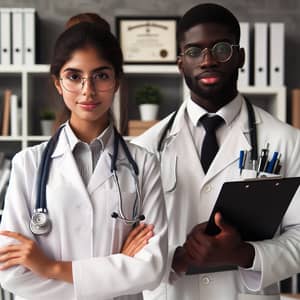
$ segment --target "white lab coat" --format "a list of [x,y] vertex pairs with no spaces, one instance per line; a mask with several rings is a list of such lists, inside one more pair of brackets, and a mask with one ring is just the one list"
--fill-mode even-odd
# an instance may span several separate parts
[[[171,130],[165,140],[163,150],[160,156],[162,177],[169,225],[169,260],[167,277],[174,278],[170,265],[176,247],[183,244],[190,230],[197,224],[207,221],[209,217],[223,182],[239,179],[238,159],[240,150],[250,150],[247,109],[244,101],[241,112],[231,126],[230,133],[220,148],[207,174],[204,173],[185,118],[186,103],[183,103],[177,114]],[[276,282],[300,271],[300,195],[299,189],[284,218],[281,227],[283,234],[272,239],[253,243],[255,250],[255,261],[254,270],[249,271],[239,270],[188,276],[184,275],[172,282],[164,282],[153,292],[143,294],[145,299],[194,300],[279,300],[278,287]],[[275,150],[281,152],[282,174],[287,177],[300,176],[300,131],[279,121],[266,112],[255,106],[259,152],[269,142],[271,155]],[[157,153],[158,142],[170,116],[169,116],[132,142],[147,148],[150,152]],[[236,199],[236,201],[243,201],[243,199]]]
[[[35,206],[36,198],[36,190],[37,172],[42,152],[45,147],[45,143],[22,151],[14,157],[11,178],[7,193],[4,211],[1,225],[1,229],[19,232],[30,238],[35,239],[48,256],[57,260],[72,262],[74,285],[60,281],[42,278],[21,266],[10,268],[9,270],[0,272],[0,284],[5,288],[24,298],[32,300],[51,300],[58,299],[71,300],[76,299],[93,300],[108,299],[131,300],[142,299],[141,291],[145,289],[153,289],[158,285],[164,273],[165,259],[167,255],[167,225],[159,169],[159,165],[155,156],[134,145],[129,145],[130,150],[139,168],[139,182],[143,202],[142,213],[146,216],[145,223],[154,224],[154,236],[144,248],[134,258],[119,254],[122,245],[132,227],[119,220],[113,219],[111,213],[118,210],[117,189],[110,171],[111,157],[113,150],[113,134],[109,140],[107,146],[101,155],[87,188],[85,187],[68,144],[64,130],[62,131],[56,148],[52,155],[52,162],[50,174],[47,186],[47,205],[53,228],[49,235],[37,237],[33,236],[29,229],[30,216]],[[131,212],[134,203],[135,191],[133,178],[129,176],[128,169],[124,168],[119,173],[119,177],[125,213]],[[128,161],[121,147],[119,147],[117,166]],[[7,244],[6,238],[0,236],[0,246]]]

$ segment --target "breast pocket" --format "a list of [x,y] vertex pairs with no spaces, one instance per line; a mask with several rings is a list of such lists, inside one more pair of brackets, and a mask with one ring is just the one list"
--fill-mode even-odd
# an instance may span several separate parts
[[163,156],[162,154],[161,169],[162,184],[165,192],[169,193],[175,190],[176,189],[177,179],[177,156],[173,155]]

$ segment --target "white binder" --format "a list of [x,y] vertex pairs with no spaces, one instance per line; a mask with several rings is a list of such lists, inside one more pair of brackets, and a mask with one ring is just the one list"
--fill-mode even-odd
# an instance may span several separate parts
[[284,43],[284,23],[270,23],[270,86],[280,86],[284,85]]
[[239,73],[238,84],[241,87],[249,86],[250,82],[249,82],[250,62],[250,34],[249,23],[247,22],[241,22],[240,25],[241,32],[240,43],[240,47],[245,49],[245,62],[243,67],[239,69]]
[[267,86],[267,71],[268,49],[268,40],[267,23],[255,23],[254,26],[254,85],[257,86]]
[[23,29],[23,10],[21,9],[15,8],[17,9],[12,9],[12,63],[15,65],[19,65],[23,64],[23,46],[24,48],[23,42],[23,38],[24,34]]
[[1,21],[0,28],[0,33],[1,41],[0,39],[1,51],[1,64],[6,65],[11,64],[11,10],[7,8],[1,8],[0,11],[0,23]]
[[30,65],[36,64],[35,63],[35,9],[31,8],[25,8],[24,11],[24,42],[25,46],[24,47],[25,59],[24,63]]
[[11,106],[10,115],[10,125],[11,133],[10,131],[11,136],[15,136],[13,137],[19,136],[20,132],[19,133],[18,110],[18,100],[17,95],[13,94],[11,96],[10,102]]

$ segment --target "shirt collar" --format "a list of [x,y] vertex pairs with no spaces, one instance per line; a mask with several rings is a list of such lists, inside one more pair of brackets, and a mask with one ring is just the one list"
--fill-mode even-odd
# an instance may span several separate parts
[[227,126],[231,124],[240,111],[242,106],[242,97],[240,94],[236,94],[238,95],[231,101],[220,109],[215,113],[212,114],[207,112],[206,110],[197,104],[191,99],[188,99],[187,104],[187,112],[189,117],[191,121],[194,126],[197,126],[199,119],[205,115],[206,114],[213,115],[217,115],[221,116],[224,120]]
[[[70,125],[69,121],[68,120],[65,127],[65,131],[70,148],[72,152],[78,143],[86,143],[82,141],[75,135],[75,134]],[[103,150],[106,146],[113,129],[113,126],[111,122],[106,129],[97,137],[92,141],[91,141],[90,145],[94,143],[97,139],[100,142],[101,146],[101,147]]]

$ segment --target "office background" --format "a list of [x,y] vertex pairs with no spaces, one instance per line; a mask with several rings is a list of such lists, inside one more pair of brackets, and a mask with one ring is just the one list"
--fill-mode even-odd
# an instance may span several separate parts
[[[94,12],[99,14],[105,18],[110,24],[114,33],[115,31],[115,18],[118,16],[180,16],[191,7],[200,3],[210,2],[209,1],[181,0],[170,0],[166,1],[160,0],[0,0],[0,7],[15,8],[23,8],[32,7],[36,9],[37,15],[37,25],[36,32],[37,36],[36,47],[36,63],[41,64],[49,64],[52,50],[56,38],[63,29],[65,21],[72,15],[84,12]],[[285,23],[285,85],[287,88],[287,119],[289,122],[290,116],[289,112],[290,90],[300,86],[300,0],[224,0],[222,1],[212,1],[228,8],[238,17],[239,21],[254,24],[254,22],[281,22]]]
[[[155,0],[66,0],[0,0],[0,7],[33,7],[36,9],[38,18],[37,29],[36,63],[48,64],[50,61],[51,53],[55,39],[62,30],[65,22],[71,16],[83,12],[95,12],[106,18],[115,33],[115,16],[180,16],[188,9],[194,5],[209,1],[179,0],[171,0],[167,1]],[[300,1],[296,0],[225,0],[213,2],[223,5],[233,11],[241,22],[247,22],[254,24],[254,22],[285,22],[285,84],[287,88],[287,121],[290,121],[290,93],[291,89],[300,87],[300,58],[300,35],[299,31],[300,25]]]

